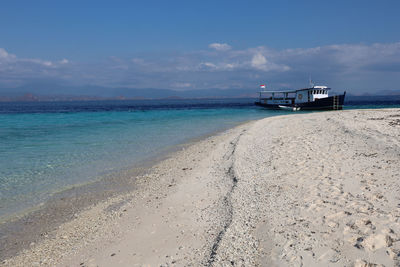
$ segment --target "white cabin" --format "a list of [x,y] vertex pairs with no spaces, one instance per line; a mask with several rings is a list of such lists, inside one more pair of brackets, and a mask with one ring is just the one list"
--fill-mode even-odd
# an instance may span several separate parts
[[297,90],[275,91],[260,91],[260,103],[270,105],[292,105],[300,103],[314,102],[316,99],[327,98],[328,96],[328,92],[329,88],[325,86],[314,86],[310,88],[301,89]]

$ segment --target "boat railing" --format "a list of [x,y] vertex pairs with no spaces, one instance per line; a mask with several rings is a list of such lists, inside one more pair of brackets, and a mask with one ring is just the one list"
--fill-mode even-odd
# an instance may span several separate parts
[[269,96],[271,97],[260,97],[260,99],[267,100],[273,100],[271,99],[278,100],[295,100],[295,97],[275,97]]
[[259,98],[262,99],[281,99],[279,100],[288,99],[295,99],[296,97],[296,93],[291,91],[289,92],[281,91],[283,92],[275,91],[270,91],[272,92],[265,91],[261,91],[259,94]]

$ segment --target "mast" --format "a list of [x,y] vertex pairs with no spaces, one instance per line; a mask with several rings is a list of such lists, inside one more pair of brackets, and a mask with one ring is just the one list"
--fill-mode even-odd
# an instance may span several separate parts
[[309,80],[310,88],[312,88],[316,85],[312,82],[311,75],[309,75],[309,76]]

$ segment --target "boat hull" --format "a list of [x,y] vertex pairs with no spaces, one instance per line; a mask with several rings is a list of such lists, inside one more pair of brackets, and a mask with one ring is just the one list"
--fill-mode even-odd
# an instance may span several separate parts
[[[324,98],[318,99],[312,102],[300,103],[288,105],[285,106],[289,107],[297,107],[301,109],[299,110],[342,110],[345,97],[345,93],[341,95],[337,95]],[[281,104],[267,104],[256,101],[255,105],[271,109],[280,109],[279,105],[283,105]]]

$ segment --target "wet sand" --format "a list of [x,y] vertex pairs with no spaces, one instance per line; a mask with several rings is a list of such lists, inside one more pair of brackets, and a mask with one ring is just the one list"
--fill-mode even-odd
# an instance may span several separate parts
[[70,221],[62,223],[49,235],[14,257],[1,261],[4,266],[143,266],[193,265],[222,266],[365,266],[372,264],[399,266],[400,259],[400,109],[385,109],[381,110],[356,110],[289,115],[269,118],[245,124],[197,142],[172,154],[135,179],[135,189],[95,204],[75,215]]
[[145,172],[145,169],[140,168],[136,168],[108,175],[101,180],[87,184],[73,187],[54,194],[51,198],[40,205],[32,207],[32,209],[13,215],[1,222],[0,227],[0,259],[12,257],[17,254],[22,250],[30,247],[32,243],[37,243],[53,234],[56,229],[62,224],[69,221],[77,215],[81,211],[99,202],[114,196],[131,191],[135,189],[134,182],[135,180],[131,178]]

